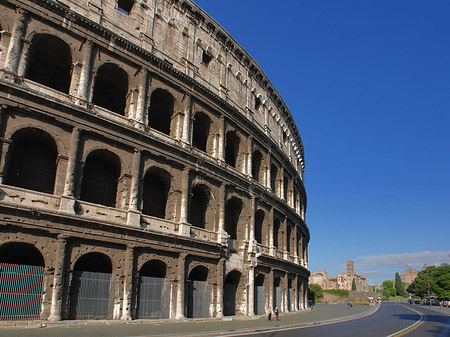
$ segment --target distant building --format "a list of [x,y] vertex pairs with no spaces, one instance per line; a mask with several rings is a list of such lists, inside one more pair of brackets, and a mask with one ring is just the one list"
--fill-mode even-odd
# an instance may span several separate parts
[[347,261],[347,272],[342,273],[338,273],[337,277],[328,278],[328,272],[324,271],[311,272],[309,280],[309,284],[316,284],[320,285],[324,289],[335,289],[352,290],[352,286],[353,280],[355,280],[356,286],[357,291],[368,291],[368,284],[365,276],[356,275],[354,271],[354,261]]
[[407,269],[404,274],[400,276],[403,282],[407,283],[405,284],[407,285],[411,284],[415,279],[419,273],[420,272],[414,269]]

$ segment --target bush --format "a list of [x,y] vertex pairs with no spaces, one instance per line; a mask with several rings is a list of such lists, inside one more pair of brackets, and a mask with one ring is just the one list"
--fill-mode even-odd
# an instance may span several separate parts
[[335,295],[341,297],[343,297],[348,298],[349,294],[349,292],[348,290],[338,289],[330,289],[326,290],[323,290],[323,292],[324,292]]

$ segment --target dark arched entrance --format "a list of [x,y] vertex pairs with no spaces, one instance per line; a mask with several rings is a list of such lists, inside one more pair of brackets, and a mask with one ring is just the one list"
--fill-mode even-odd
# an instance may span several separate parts
[[236,314],[236,299],[237,291],[241,275],[239,271],[234,270],[229,273],[225,279],[224,285],[223,300],[223,313],[225,316],[234,315]]
[[114,278],[112,275],[112,267],[110,259],[106,255],[99,253],[89,253],[79,258],[74,267],[70,291],[70,311],[69,315],[70,319],[113,319],[114,290]]
[[170,306],[170,280],[166,278],[166,264],[158,260],[153,260],[144,264],[139,273],[138,300],[137,318],[142,319],[162,319],[169,318]]
[[277,307],[280,312],[281,310],[281,279],[278,277],[274,279],[273,298],[273,308]]
[[200,318],[209,317],[210,295],[210,290],[209,285],[207,281],[208,275],[208,268],[201,266],[197,266],[190,272],[189,277],[187,283],[187,295],[188,299],[187,312],[187,318]]
[[259,274],[255,279],[254,301],[254,311],[255,315],[260,315],[265,314],[265,295],[264,280],[264,276],[263,274]]
[[32,245],[17,243],[9,243],[0,247],[0,320],[36,320],[40,319],[44,272],[44,261],[40,252]]

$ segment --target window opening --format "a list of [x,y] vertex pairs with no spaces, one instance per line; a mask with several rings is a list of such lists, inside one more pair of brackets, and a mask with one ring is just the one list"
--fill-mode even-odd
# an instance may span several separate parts
[[118,0],[117,6],[117,10],[128,15],[131,11],[133,7],[134,3],[134,1],[130,0]]
[[207,67],[210,63],[213,57],[205,51],[204,50],[202,56],[202,60],[201,64]]

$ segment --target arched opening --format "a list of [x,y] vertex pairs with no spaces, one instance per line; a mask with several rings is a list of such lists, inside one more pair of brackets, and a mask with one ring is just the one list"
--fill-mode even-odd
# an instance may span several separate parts
[[291,226],[288,225],[287,228],[287,244],[286,249],[289,254],[291,251]]
[[31,80],[42,84],[64,93],[69,93],[71,76],[72,58],[70,48],[64,41],[55,36],[44,34],[38,34],[33,37],[29,51],[29,60],[27,72],[25,77]]
[[95,79],[93,98],[93,103],[99,106],[121,115],[125,115],[126,97],[128,90],[128,74],[116,64],[110,63],[104,63],[98,70]]
[[263,244],[263,225],[265,215],[263,210],[258,210],[255,214],[255,239],[259,244]]
[[152,93],[150,101],[150,105],[148,109],[149,126],[153,129],[157,130],[165,134],[170,135],[171,123],[174,107],[174,97],[167,90],[161,89],[156,89]]
[[143,206],[142,210],[143,214],[165,219],[167,199],[170,187],[171,179],[170,175],[168,172],[158,168],[153,168],[148,170],[144,178],[143,189]]
[[230,236],[231,239],[236,240],[237,238],[237,229],[239,221],[240,214],[242,210],[242,202],[239,198],[233,197],[227,201],[225,212],[225,230]]
[[205,228],[206,216],[206,211],[208,206],[209,200],[209,194],[206,186],[202,185],[197,185],[192,189],[191,198],[189,218],[189,222],[194,226],[202,228]]
[[121,169],[120,160],[116,155],[106,150],[96,150],[87,157],[84,169],[81,194],[80,199],[86,201],[111,207],[115,207],[116,203],[116,199],[117,187]]
[[79,258],[75,264],[73,274],[70,291],[70,308],[69,315],[70,319],[112,319],[113,315],[114,293],[114,278],[112,274],[112,265],[110,259],[106,255],[99,253],[88,253]]
[[196,148],[204,152],[207,152],[207,144],[211,122],[210,118],[203,113],[197,112],[194,119],[193,128],[192,145]]
[[281,281],[280,277],[276,277],[274,280],[273,297],[273,306],[275,308],[273,309],[278,308],[279,311],[281,311]]
[[272,164],[271,166],[270,177],[271,188],[274,193],[277,194],[277,183],[278,169],[276,165]]
[[226,276],[224,284],[223,301],[223,313],[225,316],[236,315],[236,305],[237,307],[236,299],[237,291],[241,275],[240,271],[233,270]]
[[292,304],[293,304],[292,301],[293,297],[292,296],[292,281],[290,278],[288,281],[287,304],[287,310],[289,311],[293,311]]
[[44,260],[42,254],[32,245],[20,243],[7,243],[0,247],[0,320],[36,320],[40,319],[41,307],[43,291],[44,265]]
[[273,234],[273,244],[275,248],[280,249],[281,247],[281,243],[280,245],[281,238],[279,234],[280,230],[280,220],[277,218],[274,219]]
[[239,151],[240,141],[239,137],[238,137],[234,131],[229,131],[231,132],[227,132],[226,136],[225,155],[225,162],[229,165],[235,168],[237,163],[236,162]]
[[260,274],[255,277],[255,281],[254,302],[254,311],[255,315],[260,315],[265,314],[265,308],[266,298],[264,284],[264,274]]
[[157,260],[151,260],[143,265],[139,273],[138,299],[137,318],[144,319],[160,319],[169,318],[170,306],[170,280],[166,278],[166,265],[164,262]]
[[209,316],[210,294],[210,290],[209,285],[207,281],[208,277],[208,269],[203,266],[196,266],[190,273],[187,282],[187,292],[188,296],[187,317],[190,318],[201,318]]
[[261,165],[262,159],[262,155],[260,151],[256,150],[253,152],[252,159],[252,176],[256,181],[261,182],[260,175]]
[[288,201],[288,195],[289,185],[289,181],[288,177],[285,176],[284,178],[283,187],[284,187],[283,190],[283,197],[285,201]]
[[46,193],[53,193],[54,189],[57,158],[57,150],[56,145],[52,137],[48,134],[40,130],[32,128],[27,128],[19,131],[14,134],[12,138],[12,143],[10,147],[10,163],[8,173],[6,179],[6,184]]

